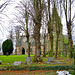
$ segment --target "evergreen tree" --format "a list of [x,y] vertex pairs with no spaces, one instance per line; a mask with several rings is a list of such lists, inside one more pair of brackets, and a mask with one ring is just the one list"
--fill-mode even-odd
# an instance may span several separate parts
[[13,51],[13,45],[12,40],[8,39],[4,41],[2,45],[2,50],[4,55],[10,55]]

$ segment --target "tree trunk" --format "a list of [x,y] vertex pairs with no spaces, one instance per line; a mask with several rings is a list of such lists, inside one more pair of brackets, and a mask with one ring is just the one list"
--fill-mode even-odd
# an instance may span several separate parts
[[50,53],[50,57],[53,57],[53,33],[51,31],[51,40],[50,38],[51,42],[51,48]]
[[36,25],[34,29],[34,33],[35,45],[35,50],[36,48],[35,53],[36,53],[35,56],[35,61],[39,61],[37,62],[41,61],[40,54],[41,50],[40,43],[40,25],[42,24],[36,23]]
[[56,44],[56,53],[55,58],[57,58],[58,52],[58,41],[59,35],[57,31],[57,35]]
[[46,34],[44,34],[44,46],[43,57],[46,57],[45,51],[46,47],[45,46],[45,42]]
[[51,58],[53,55],[53,25],[51,25],[51,21],[50,8],[50,0],[48,0],[48,12],[49,16],[47,17],[49,17],[48,26],[48,31],[50,40],[50,44],[51,48],[49,55]]
[[28,47],[28,57],[30,57],[30,46],[29,39],[29,35],[27,39]]
[[39,57],[40,57],[40,49],[41,51],[40,42],[40,28],[38,24],[35,28],[36,31],[34,33],[35,37],[34,35],[35,41],[35,46],[36,47],[35,50],[36,48],[35,52],[36,50],[36,55],[34,56]]
[[[69,0],[69,4],[67,0],[66,0],[66,5],[64,1],[64,3],[66,7],[64,7],[65,13],[66,23],[68,31],[68,35],[69,43],[69,48],[70,54],[69,55],[71,59],[73,56],[72,51],[73,43],[71,31],[72,31],[71,28],[72,26],[71,21],[72,23],[71,18],[71,0]],[[68,3],[70,7],[68,9],[68,5],[67,5]],[[69,21],[68,19],[69,17]],[[68,12],[70,13],[67,13]]]
[[69,55],[71,59],[73,56],[72,50],[73,44],[71,31],[71,27],[70,23],[67,23],[68,34],[69,44],[69,50],[70,54]]

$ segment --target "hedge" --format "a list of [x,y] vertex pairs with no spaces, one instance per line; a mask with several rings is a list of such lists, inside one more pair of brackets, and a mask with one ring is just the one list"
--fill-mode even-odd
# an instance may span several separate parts
[[67,69],[73,70],[73,66],[68,66],[70,65],[66,66],[49,66],[45,67],[37,66],[11,66],[0,68],[1,71],[6,70],[25,70],[26,72],[26,70],[30,71],[41,70],[61,70],[59,69],[64,70],[69,70]]

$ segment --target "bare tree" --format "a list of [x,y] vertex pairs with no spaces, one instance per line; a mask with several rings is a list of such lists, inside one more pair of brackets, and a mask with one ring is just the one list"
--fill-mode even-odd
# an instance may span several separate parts
[[[18,6],[16,6],[17,11],[18,10],[19,13],[19,15],[15,15],[18,23],[19,22],[20,25],[21,25],[20,29],[25,33],[25,37],[27,38],[27,44],[28,44],[28,57],[30,57],[30,41],[29,41],[30,33],[32,33],[29,31],[29,29],[31,27],[30,25],[31,25],[31,21],[29,20],[30,18],[29,18],[30,17],[29,14],[27,13],[25,5],[27,5],[27,3],[25,3],[25,1],[21,1],[20,4]],[[19,9],[19,10],[18,10]]]
[[2,12],[4,10],[11,0],[7,0],[2,4],[0,6],[0,12]]
[[[41,50],[40,45],[40,34],[41,22],[43,14],[42,11],[43,13],[44,5],[44,0],[30,0],[29,3],[30,6],[27,7],[26,5],[27,11],[31,16],[33,20],[34,24],[34,32],[35,46],[36,46],[35,53],[36,51],[35,56],[37,57],[37,61],[40,61],[39,56],[40,58],[40,48]],[[28,8],[29,8],[29,9],[28,10]]]
[[73,52],[72,54],[73,48],[72,50],[73,46],[72,33],[72,28],[71,30],[72,26],[72,23],[75,17],[74,15],[73,19],[71,15],[72,15],[72,7],[71,7],[73,2],[75,1],[71,0],[63,0],[63,5],[65,16],[66,20],[66,24],[68,33],[69,45],[69,50],[70,54],[69,55],[71,59],[73,56]]
[[45,55],[46,49],[46,30],[45,28],[44,39],[44,46],[43,57],[46,57],[46,53]]
[[49,55],[50,56],[52,57],[53,55],[53,25],[51,21],[52,18],[51,13],[51,4],[53,1],[52,0],[48,0],[48,25],[47,23],[48,27],[48,31],[50,40],[50,48],[52,48],[48,51],[50,52]]

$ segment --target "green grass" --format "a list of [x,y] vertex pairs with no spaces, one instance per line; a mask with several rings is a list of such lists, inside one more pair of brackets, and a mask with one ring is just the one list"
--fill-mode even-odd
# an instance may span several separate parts
[[72,70],[70,70],[69,73],[73,75],[74,75],[74,71]]
[[[1,55],[0,57],[0,61],[2,61],[2,65],[0,65],[0,67],[7,66],[12,66],[12,64],[16,61],[21,61],[23,63],[19,66],[24,66],[25,64],[24,65],[25,60],[25,57],[29,56],[27,55],[8,55],[10,56]],[[49,64],[45,63],[47,62],[48,55],[46,55],[46,58],[40,57],[43,59],[43,63],[33,63],[29,66],[50,66],[63,65],[72,65],[74,60],[72,58],[70,61],[68,57],[59,57],[61,58],[65,58],[63,59],[59,59],[61,60],[55,59],[55,61],[64,62],[67,64]],[[34,58],[32,57],[35,55],[31,55],[31,59],[32,63]],[[8,64],[9,63],[11,64]]]
[[[2,65],[0,65],[1,66],[10,66],[16,61],[21,61],[23,64],[25,61],[25,57],[29,56],[27,55],[8,55],[10,56],[1,55],[0,57],[0,61],[2,61]],[[31,55],[31,57],[33,56],[35,55]],[[33,60],[32,57],[31,60]],[[7,64],[10,63],[9,65]]]

